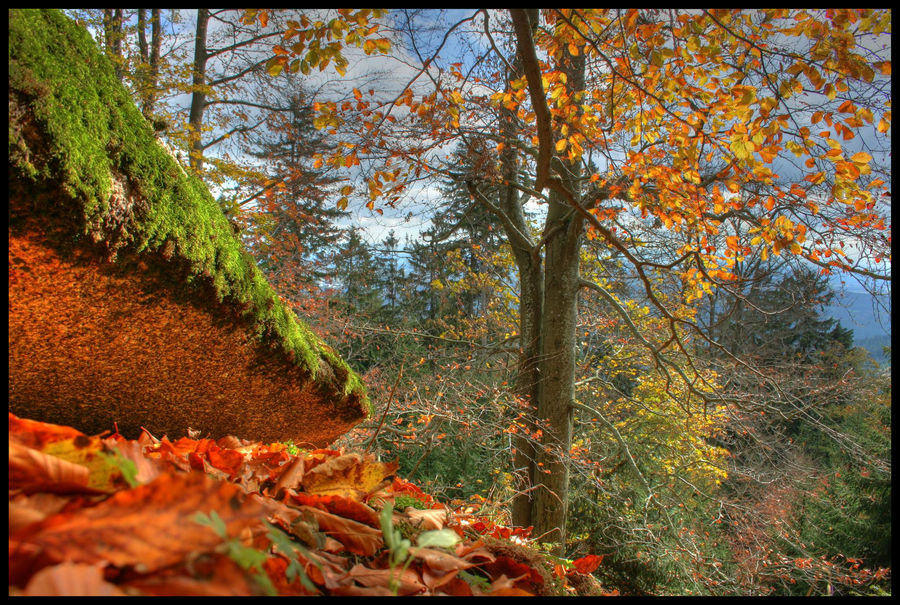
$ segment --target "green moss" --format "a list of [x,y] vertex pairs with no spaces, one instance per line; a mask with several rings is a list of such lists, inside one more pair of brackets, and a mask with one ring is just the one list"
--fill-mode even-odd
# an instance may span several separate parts
[[[113,248],[126,246],[138,253],[155,253],[185,261],[190,269],[188,283],[208,279],[219,301],[237,305],[262,342],[279,346],[298,365],[316,377],[323,362],[329,364],[340,382],[336,389],[341,395],[358,397],[370,408],[361,380],[286,307],[262,275],[205,185],[197,178],[185,175],[175,161],[156,143],[151,128],[116,77],[110,60],[98,50],[88,32],[55,10],[11,9],[9,13],[9,58],[10,116],[9,139],[10,177],[38,187],[51,187],[67,195],[53,197],[53,204],[69,204],[80,224],[72,225],[73,238],[89,235],[97,240],[114,238]],[[125,210],[130,214],[123,231],[116,231],[109,203],[114,189],[114,175],[122,175],[141,202]],[[25,112],[13,111],[14,104],[24,104]],[[31,129],[39,131],[37,143]]]

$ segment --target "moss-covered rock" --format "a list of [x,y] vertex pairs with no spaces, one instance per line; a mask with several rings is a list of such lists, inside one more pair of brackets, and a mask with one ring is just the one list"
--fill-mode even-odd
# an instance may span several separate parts
[[259,440],[289,439],[316,444],[328,443],[370,412],[364,386],[348,366],[289,310],[262,275],[203,182],[186,174],[155,139],[152,130],[87,32],[56,10],[9,10],[10,356],[10,410],[30,418],[69,424],[88,433],[117,427],[126,436],[144,428],[160,434],[183,435],[189,426],[217,436],[228,433]]

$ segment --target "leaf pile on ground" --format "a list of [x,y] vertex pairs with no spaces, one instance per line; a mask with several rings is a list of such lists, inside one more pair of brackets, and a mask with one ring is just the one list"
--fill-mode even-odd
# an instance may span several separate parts
[[591,554],[574,561],[552,558],[527,544],[528,529],[503,527],[442,504],[411,483],[395,476],[397,463],[378,461],[371,455],[323,449],[302,451],[286,443],[265,445],[234,438],[159,440],[146,431],[135,441],[117,434],[89,436],[69,427],[23,419],[9,413],[9,595],[454,595],[494,595],[604,594],[591,574],[602,558]]

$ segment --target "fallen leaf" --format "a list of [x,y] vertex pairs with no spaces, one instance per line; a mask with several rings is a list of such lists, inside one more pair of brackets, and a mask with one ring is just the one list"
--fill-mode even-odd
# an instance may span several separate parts
[[244,570],[234,561],[225,554],[211,553],[191,559],[190,565],[183,565],[162,570],[158,573],[129,581],[124,585],[138,590],[148,596],[254,596],[253,587]]
[[535,596],[534,593],[529,592],[515,586],[516,582],[522,579],[524,576],[509,578],[505,575],[502,575],[494,580],[484,594],[492,596]]
[[9,412],[9,436],[10,440],[35,449],[40,449],[47,444],[66,439],[73,439],[80,436],[85,437],[84,433],[70,427],[41,422],[20,418]]
[[33,523],[41,521],[47,517],[61,511],[66,504],[70,502],[70,498],[50,493],[37,493],[30,495],[21,493],[10,496],[9,502],[9,531],[10,535]]
[[342,517],[363,523],[377,529],[381,528],[378,513],[371,507],[357,500],[334,495],[310,494],[303,492],[289,494],[289,500],[299,505],[311,506]]
[[117,586],[106,581],[103,576],[103,566],[64,562],[44,569],[35,574],[29,581],[22,594],[24,596],[63,596],[68,597],[91,596],[125,596],[124,592]]
[[371,556],[383,546],[383,539],[381,531],[364,524],[331,514],[311,506],[302,505],[298,508],[302,511],[308,511],[315,519],[321,531],[340,542],[350,552],[364,556]]
[[211,444],[206,452],[207,459],[212,466],[232,476],[238,475],[240,469],[244,462],[244,456],[240,453],[232,449],[224,449],[215,444]]
[[305,462],[303,456],[298,456],[291,462],[285,466],[278,479],[274,488],[273,492],[276,498],[280,498],[282,489],[296,489],[300,484],[304,476],[305,466]]
[[323,495],[337,495],[359,499],[379,486],[383,481],[397,470],[398,462],[383,463],[376,461],[374,456],[370,455],[365,457],[359,454],[346,454],[329,459],[307,471],[302,480],[303,489],[308,493]]
[[9,441],[9,490],[20,490],[25,493],[34,493],[40,491],[58,493],[101,493],[97,490],[88,486],[90,472],[86,467],[51,456],[16,442]]
[[243,528],[259,524],[263,511],[260,504],[245,498],[240,486],[216,481],[203,474],[165,474],[149,484],[117,493],[96,506],[71,512],[59,513],[10,536],[10,582],[28,577],[44,567],[65,561],[90,564],[107,562],[119,567],[133,566],[143,573],[178,563],[191,553],[211,551],[223,541],[209,528],[193,521],[197,512],[217,511],[225,523],[229,536],[236,536]]
[[347,576],[365,587],[389,587],[391,579],[397,583],[397,594],[403,596],[413,595],[424,591],[426,587],[420,580],[418,574],[410,568],[404,570],[398,569],[373,569],[357,563],[350,570]]
[[431,569],[438,572],[457,571],[473,567],[477,564],[465,560],[440,550],[428,548],[414,547],[409,547],[409,553],[415,557],[422,560]]
[[448,515],[446,510],[438,509],[427,509],[423,510],[412,507],[407,507],[404,512],[411,525],[421,527],[428,530],[439,530],[443,528],[446,522]]

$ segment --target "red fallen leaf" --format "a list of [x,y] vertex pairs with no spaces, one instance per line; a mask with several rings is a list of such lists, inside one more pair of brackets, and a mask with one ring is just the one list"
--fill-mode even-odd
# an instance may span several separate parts
[[201,455],[195,452],[190,452],[188,455],[188,460],[190,464],[191,469],[196,471],[205,472],[206,470],[206,462]]
[[223,449],[212,443],[206,451],[206,458],[212,466],[227,473],[231,476],[237,475],[244,462],[244,457],[241,453],[231,449]]
[[24,596],[63,596],[67,597],[76,596],[127,596],[120,588],[106,581],[103,576],[102,565],[90,565],[65,562],[42,570],[35,574],[29,581],[22,594]]
[[590,554],[573,561],[573,564],[578,572],[584,574],[590,574],[599,566],[603,559],[603,555],[594,555]]
[[364,556],[372,556],[384,545],[381,531],[364,524],[331,514],[314,507],[303,505],[298,507],[302,511],[308,511],[316,521],[321,531],[344,545],[348,551]]
[[71,427],[58,425],[20,418],[9,412],[9,430],[10,440],[35,449],[41,449],[45,445],[58,441],[75,438],[81,436],[86,437],[85,434]]
[[213,550],[222,540],[213,530],[194,521],[197,512],[217,511],[224,522],[229,536],[235,536],[244,528],[259,524],[263,511],[259,503],[245,497],[242,489],[234,484],[216,481],[202,474],[164,474],[151,483],[118,493],[93,507],[55,515],[10,536],[10,582],[21,587],[32,574],[47,566],[66,561],[89,564],[107,562],[119,567],[135,566],[145,573],[180,562],[189,554]]
[[290,455],[286,451],[282,450],[280,451],[273,451],[254,454],[249,462],[266,467],[273,471],[281,468],[284,462],[290,459]]
[[381,527],[378,513],[367,505],[356,500],[333,495],[308,494],[303,492],[289,494],[290,500],[297,504],[311,506],[342,517],[363,523],[377,529]]

